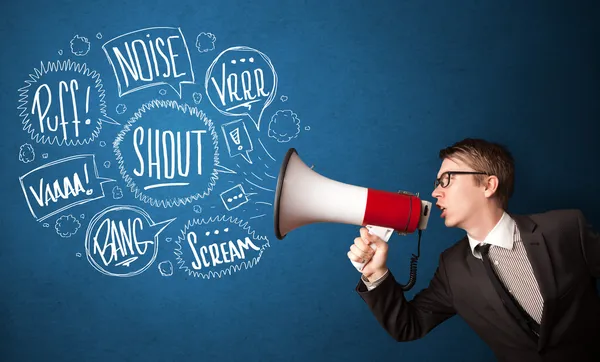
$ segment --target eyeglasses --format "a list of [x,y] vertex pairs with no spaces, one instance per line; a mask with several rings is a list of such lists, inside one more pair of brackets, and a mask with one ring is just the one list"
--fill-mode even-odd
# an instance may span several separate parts
[[434,189],[441,185],[442,188],[446,188],[450,183],[451,175],[456,174],[474,174],[472,175],[479,174],[487,175],[489,174],[485,172],[467,171],[447,171],[442,174],[439,178],[435,180],[434,185]]

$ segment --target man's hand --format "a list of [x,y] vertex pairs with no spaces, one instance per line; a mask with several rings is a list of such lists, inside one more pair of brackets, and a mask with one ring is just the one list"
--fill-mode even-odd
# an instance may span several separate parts
[[[368,280],[372,282],[378,279],[387,272],[386,259],[387,261],[388,244],[376,235],[370,234],[367,228],[360,228],[360,237],[355,237],[353,246],[351,245],[350,250],[347,254],[350,260],[361,263],[366,263],[362,271],[362,273]],[[375,250],[370,246],[375,245]]]

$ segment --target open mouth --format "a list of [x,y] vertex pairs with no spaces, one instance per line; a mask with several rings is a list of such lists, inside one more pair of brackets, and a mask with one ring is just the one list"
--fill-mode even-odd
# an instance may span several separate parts
[[446,208],[440,205],[436,205],[441,211],[441,217],[444,217],[445,215]]

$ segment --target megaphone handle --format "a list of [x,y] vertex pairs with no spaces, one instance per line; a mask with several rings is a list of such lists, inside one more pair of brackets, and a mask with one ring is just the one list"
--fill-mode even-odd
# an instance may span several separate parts
[[[393,233],[394,229],[371,225],[366,225],[366,227],[369,231],[369,233],[379,236],[383,241],[387,242]],[[351,260],[352,263],[359,272],[361,272],[367,262],[363,263],[356,262]],[[370,246],[374,251],[376,247],[375,244],[370,244]]]

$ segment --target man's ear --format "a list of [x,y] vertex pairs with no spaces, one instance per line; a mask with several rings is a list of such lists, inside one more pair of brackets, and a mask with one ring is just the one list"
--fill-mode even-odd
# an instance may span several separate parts
[[487,177],[487,180],[484,181],[484,193],[487,198],[489,198],[493,196],[497,190],[499,183],[499,181],[497,177],[492,175]]

